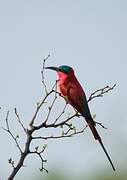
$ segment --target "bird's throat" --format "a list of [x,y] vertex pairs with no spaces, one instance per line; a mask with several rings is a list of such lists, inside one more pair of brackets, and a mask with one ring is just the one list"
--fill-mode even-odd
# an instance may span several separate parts
[[67,82],[68,80],[68,75],[62,72],[58,72],[59,80],[59,81],[61,84]]

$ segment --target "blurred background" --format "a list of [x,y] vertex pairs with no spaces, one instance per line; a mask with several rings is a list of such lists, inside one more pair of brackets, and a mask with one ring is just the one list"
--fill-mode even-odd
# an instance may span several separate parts
[[[116,88],[111,92],[102,97],[95,100],[89,103],[92,114],[96,113],[96,120],[103,123],[109,130],[105,130],[100,127],[98,129],[103,139],[105,145],[108,151],[111,156],[116,168],[115,174],[111,168],[109,163],[97,142],[93,138],[89,130],[84,133],[69,139],[51,140],[47,142],[39,142],[49,144],[44,154],[44,158],[49,161],[44,165],[49,170],[49,174],[41,173],[38,169],[40,165],[40,161],[36,157],[32,156],[26,159],[25,164],[27,167],[22,168],[17,175],[15,179],[20,180],[24,178],[34,180],[63,180],[67,179],[96,180],[127,180],[127,122],[126,118],[127,100],[127,30],[127,1],[123,0],[109,0],[105,1],[99,0],[63,0],[46,0],[17,0],[0,0],[0,86],[0,127],[5,126],[5,119],[7,110],[10,110],[9,120],[14,134],[20,134],[20,142],[23,146],[23,142],[24,135],[16,121],[13,110],[16,107],[24,124],[28,124],[36,107],[36,103],[41,100],[43,93],[41,81],[42,61],[50,52],[51,56],[46,65],[57,66],[64,64],[70,65],[75,69],[76,75],[85,90],[87,97],[96,89],[109,85],[117,84]],[[0,159],[0,179],[5,180],[11,172],[11,168],[7,161],[11,157],[17,162],[19,154],[11,138],[0,128],[0,135],[1,148]],[[53,83],[56,78],[56,74],[48,71],[45,74],[49,85]],[[57,113],[57,108],[52,112]]]

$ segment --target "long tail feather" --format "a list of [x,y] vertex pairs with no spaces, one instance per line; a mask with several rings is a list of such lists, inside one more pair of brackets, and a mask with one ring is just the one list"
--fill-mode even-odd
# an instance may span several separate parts
[[93,134],[95,139],[99,141],[100,144],[108,159],[114,171],[115,171],[115,168],[111,159],[108,153],[107,152],[106,148],[105,148],[100,136],[99,135],[97,131],[93,122],[94,121],[88,121],[88,124]]

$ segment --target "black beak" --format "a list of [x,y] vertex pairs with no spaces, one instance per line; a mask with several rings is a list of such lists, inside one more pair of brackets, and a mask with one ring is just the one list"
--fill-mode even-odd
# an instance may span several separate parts
[[59,68],[57,67],[45,67],[45,69],[50,69],[55,71],[59,71]]

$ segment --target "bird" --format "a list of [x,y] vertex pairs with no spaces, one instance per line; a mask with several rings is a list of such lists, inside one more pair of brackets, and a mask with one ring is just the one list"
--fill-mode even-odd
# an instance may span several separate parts
[[74,72],[73,68],[67,65],[62,65],[58,67],[50,66],[52,67],[45,67],[45,69],[50,69],[56,71],[58,75],[58,78],[57,85],[62,96],[65,97],[66,101],[71,105],[72,105],[74,109],[75,109],[85,118],[86,122],[90,129],[94,137],[100,144],[111,165],[111,166],[114,171],[116,170],[114,165],[104,145],[102,141],[102,139],[97,130],[95,126],[96,126],[96,124],[92,117],[88,104],[88,102],[84,91],[81,85],[77,79]]

